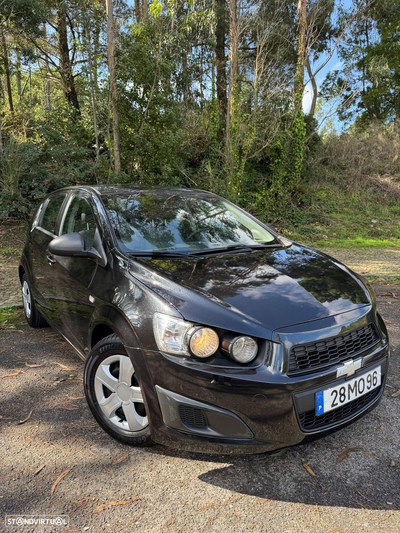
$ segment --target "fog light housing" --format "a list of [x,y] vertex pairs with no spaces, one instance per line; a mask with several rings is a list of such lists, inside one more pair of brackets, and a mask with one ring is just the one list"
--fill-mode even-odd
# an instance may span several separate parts
[[197,357],[201,358],[205,358],[209,357],[214,354],[217,350],[219,346],[219,338],[217,333],[213,329],[206,327],[200,327],[193,327],[188,333],[188,342],[189,348],[191,353]]
[[227,353],[228,356],[234,360],[239,363],[244,364],[248,363],[254,360],[257,355],[258,351],[258,344],[256,340],[251,337],[247,336],[238,336],[236,337],[224,338],[222,343],[222,347],[223,351]]

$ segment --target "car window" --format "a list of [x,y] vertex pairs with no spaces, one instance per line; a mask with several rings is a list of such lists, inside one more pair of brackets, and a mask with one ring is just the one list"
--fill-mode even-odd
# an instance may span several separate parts
[[45,208],[45,211],[43,215],[41,220],[40,227],[54,234],[55,234],[57,220],[60,209],[64,201],[66,194],[61,194],[50,198]]
[[78,196],[74,196],[68,207],[62,226],[61,235],[76,232],[81,234],[85,242],[86,249],[90,249],[93,245],[95,233],[97,227],[95,217],[92,209],[89,203],[85,198]]

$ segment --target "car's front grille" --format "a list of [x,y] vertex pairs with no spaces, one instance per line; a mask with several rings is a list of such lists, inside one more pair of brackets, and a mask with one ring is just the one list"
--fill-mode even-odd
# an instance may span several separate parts
[[381,386],[358,398],[341,407],[335,409],[322,415],[316,416],[315,410],[308,411],[300,414],[299,419],[301,429],[306,432],[308,431],[321,430],[328,428],[339,423],[343,423],[354,416],[368,406],[373,404],[381,392],[382,386]]
[[192,428],[206,428],[208,425],[207,420],[205,415],[201,409],[189,406],[183,405],[179,405],[179,413],[181,420],[185,426]]
[[336,337],[305,344],[293,346],[289,355],[289,362],[288,375],[296,375],[315,371],[321,368],[342,362],[374,346],[379,340],[376,330],[373,324],[369,324],[360,328]]

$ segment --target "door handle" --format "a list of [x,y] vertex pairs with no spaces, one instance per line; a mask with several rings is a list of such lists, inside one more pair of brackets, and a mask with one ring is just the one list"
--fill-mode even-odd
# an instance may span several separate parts
[[49,264],[52,265],[55,263],[56,263],[56,261],[53,256],[49,255],[46,256],[46,257]]

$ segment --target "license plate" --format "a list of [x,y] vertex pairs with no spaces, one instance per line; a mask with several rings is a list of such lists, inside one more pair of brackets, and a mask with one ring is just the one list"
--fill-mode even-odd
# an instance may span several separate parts
[[316,393],[316,417],[333,410],[346,404],[366,394],[372,390],[380,386],[381,382],[381,365],[367,372],[344,383]]

